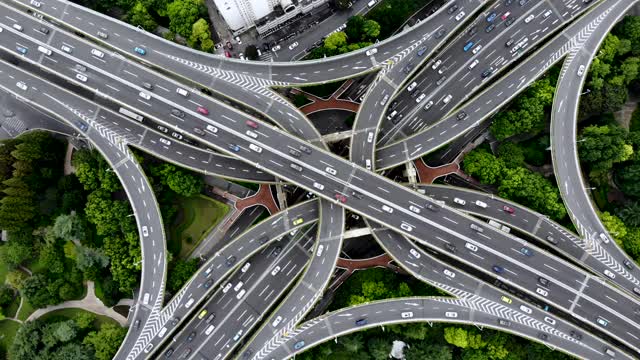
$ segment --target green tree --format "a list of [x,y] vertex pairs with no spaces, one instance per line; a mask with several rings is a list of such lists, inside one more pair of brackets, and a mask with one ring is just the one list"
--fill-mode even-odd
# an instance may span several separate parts
[[103,248],[104,252],[110,259],[111,264],[110,269],[114,280],[118,283],[120,291],[127,293],[131,291],[136,286],[137,280],[137,274],[140,269],[141,256],[137,233],[127,233],[124,237],[116,236],[110,236],[104,239],[104,244]]
[[350,41],[353,42],[359,41],[364,38],[365,34],[363,33],[363,29],[365,21],[364,17],[361,15],[356,15],[349,18],[346,24],[346,27],[344,31],[345,34]]
[[640,17],[636,16],[626,16],[618,28],[616,33],[630,40],[631,46],[631,51],[634,56],[640,55]]
[[326,37],[324,41],[324,47],[328,50],[334,54],[337,54],[346,52],[347,40],[347,35],[343,32],[336,32]]
[[450,348],[446,346],[420,342],[413,344],[408,348],[404,352],[407,360],[420,360],[424,359],[435,360],[450,360],[454,357]]
[[169,29],[174,32],[186,38],[190,36],[192,32],[192,25],[199,19],[207,16],[207,10],[203,0],[176,0],[167,5],[167,9],[166,13],[169,18]]
[[376,21],[372,20],[366,20],[362,26],[362,30],[363,34],[362,35],[361,40],[373,40],[377,39],[380,34],[381,27]]
[[83,330],[84,329],[88,329],[92,327],[96,317],[93,313],[87,311],[83,311],[76,314],[76,315],[74,319],[79,329]]
[[638,262],[640,259],[640,228],[632,228],[628,229],[627,233],[623,240],[623,248],[627,254],[628,254]]
[[129,214],[129,210],[128,203],[123,201],[110,199],[110,194],[102,190],[96,190],[87,197],[87,203],[85,209],[85,213],[88,221],[94,224],[98,235],[108,235],[115,234],[122,230],[123,221]]
[[168,275],[167,286],[168,290],[173,293],[177,292],[189,279],[198,269],[198,258],[187,260],[177,259],[172,262],[172,266],[170,271]]
[[361,333],[355,333],[357,334],[352,334],[344,336],[340,338],[340,342],[345,349],[350,352],[357,354],[361,352],[364,347],[364,339]]
[[20,270],[14,270],[8,272],[5,278],[5,282],[10,286],[16,289],[21,290],[25,280],[29,277],[24,272]]
[[559,190],[546,179],[537,173],[533,173],[525,168],[518,168],[514,169],[508,169],[505,173],[503,180],[500,184],[498,190],[499,195],[506,198],[522,204],[542,213],[547,215],[556,220],[562,220],[566,215],[566,210],[563,205],[559,195]]
[[74,320],[69,320],[56,323],[55,334],[56,338],[61,342],[68,342],[74,339],[78,334],[78,327]]
[[444,329],[444,337],[446,342],[453,345],[464,349],[469,348],[474,349],[478,349],[483,348],[484,344],[482,340],[481,335],[473,331],[462,328],[456,327],[448,327]]
[[14,288],[6,284],[1,284],[0,287],[0,306],[6,306],[10,304],[14,300],[16,293]]
[[348,9],[350,4],[351,4],[351,0],[335,0],[335,3],[338,8],[343,10]]
[[616,125],[603,125],[605,126],[592,125],[583,129],[581,136],[582,140],[578,145],[580,160],[588,164],[593,171],[600,172],[607,172],[612,168],[614,163],[620,162],[628,159],[633,153],[633,148],[626,144],[627,133],[625,129]]
[[620,218],[607,212],[600,213],[600,218],[603,224],[609,233],[616,241],[622,247],[622,240],[627,234],[627,229],[625,225]]
[[93,353],[90,348],[77,343],[69,343],[59,348],[51,355],[50,360],[92,360],[95,358]]
[[150,32],[154,31],[157,27],[157,23],[149,13],[146,6],[141,2],[136,2],[134,6],[129,11],[127,15],[127,20],[131,25],[135,26],[139,26],[146,30]]
[[42,338],[42,334],[41,332],[44,326],[42,322],[36,319],[37,320],[22,323],[16,334],[8,352],[11,356],[11,360],[30,360],[42,358],[47,354],[39,349]]
[[629,227],[640,227],[640,202],[636,201],[628,204],[618,212],[618,215],[625,225]]
[[367,347],[374,360],[387,360],[389,356],[391,348],[391,342],[387,339],[379,338],[378,337],[369,339],[367,343]]
[[498,148],[498,154],[500,158],[504,163],[507,168],[513,168],[520,167],[525,165],[525,155],[524,151],[520,146],[515,143],[510,141],[507,141],[500,144]]
[[54,236],[61,239],[65,240],[76,241],[80,241],[84,238],[85,234],[84,224],[83,226],[82,219],[75,213],[71,213],[67,215],[63,214],[58,216],[55,220],[54,224],[51,230]]
[[15,242],[10,242],[0,248],[0,261],[10,266],[11,267],[15,267],[32,258],[34,249],[31,245]]
[[85,271],[92,267],[99,269],[107,267],[109,263],[109,259],[104,253],[101,249],[95,249],[88,247],[82,246],[78,246],[76,254],[76,264],[79,270]]
[[49,305],[56,304],[60,302],[57,292],[52,292],[50,285],[45,276],[41,274],[36,274],[23,281],[21,291],[23,295],[32,306],[36,308],[41,308]]
[[[203,51],[208,52],[212,52],[214,45],[213,41],[211,38],[211,34],[209,25],[205,19],[200,18],[192,25],[192,29],[191,34],[188,40],[188,45],[194,48],[198,48]],[[257,50],[256,53],[257,56]]]
[[463,163],[463,168],[465,172],[471,176],[478,178],[482,183],[489,184],[497,184],[503,176],[505,170],[505,166],[502,160],[498,159],[493,155],[484,149],[475,149],[467,154],[464,158]]
[[51,245],[47,245],[40,249],[39,259],[42,266],[47,269],[49,273],[57,274],[61,274],[64,270],[64,255],[60,247],[53,244]]
[[106,323],[101,326],[100,331],[96,332],[94,331],[89,333],[83,340],[83,344],[92,346],[95,352],[95,358],[98,360],[109,360],[113,358],[125,336],[128,329],[117,326],[111,323]]
[[621,189],[626,195],[637,198],[640,198],[640,162],[623,167],[616,171],[617,181]]

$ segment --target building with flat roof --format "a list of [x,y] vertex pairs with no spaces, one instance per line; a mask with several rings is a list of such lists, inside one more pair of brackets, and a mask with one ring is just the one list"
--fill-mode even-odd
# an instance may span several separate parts
[[275,29],[286,22],[309,12],[315,8],[328,2],[330,0],[214,0],[216,6],[233,34],[237,35],[254,27],[256,28],[259,34],[263,35]]

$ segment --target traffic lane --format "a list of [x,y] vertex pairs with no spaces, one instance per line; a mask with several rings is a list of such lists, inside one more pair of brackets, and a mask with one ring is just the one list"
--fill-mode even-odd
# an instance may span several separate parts
[[583,292],[584,295],[609,307],[611,312],[615,313],[619,318],[620,316],[627,317],[624,324],[634,324],[637,329],[633,331],[637,333],[640,328],[640,319],[634,314],[635,310],[640,310],[640,302],[634,298],[622,296],[619,290],[604,285],[601,279],[598,280],[590,279],[587,284]]
[[[180,344],[173,349],[179,353],[181,345],[190,343],[187,339],[193,331],[196,333],[198,341],[201,342],[212,334],[207,336],[203,333],[211,324],[220,329],[230,315],[230,309],[245,301],[239,301],[243,298],[238,299],[239,292],[244,289],[255,286],[261,274],[265,272],[276,262],[276,258],[287,259],[291,259],[290,254],[294,248],[292,239],[287,238],[278,244],[273,244],[266,248],[263,252],[254,255],[248,260],[253,266],[249,268],[248,274],[243,272],[238,269],[231,274],[224,285],[211,287],[214,291],[212,295],[205,304],[200,305],[197,309],[197,314],[207,310],[207,313],[202,318],[196,317],[192,317],[189,321],[172,340],[173,343]],[[276,246],[282,246],[284,250],[277,258],[271,256]],[[213,314],[213,319],[209,321],[206,320]]]
[[[267,261],[262,264],[268,266],[257,266],[252,274],[246,276],[240,275],[239,279],[244,279],[243,287],[247,290],[245,295],[239,298],[241,294],[230,291],[227,293],[237,299],[220,300],[209,303],[217,308],[219,313],[223,312],[226,316],[218,324],[217,328],[208,336],[211,340],[203,343],[196,351],[204,354],[227,353],[235,347],[237,341],[247,334],[256,322],[263,315],[256,310],[269,308],[297,277],[304,267],[309,258],[308,251],[314,241],[316,226],[314,225],[288,243],[279,259],[268,261],[270,257],[263,256]],[[281,269],[276,275],[271,275],[277,266]],[[237,339],[230,339],[235,334],[240,334]],[[266,290],[272,286],[272,293]],[[237,291],[235,286],[232,291]]]
[[[283,275],[279,279],[268,274],[269,281],[263,281],[259,282],[251,293],[258,296],[250,296],[249,294],[245,297],[242,306],[230,314],[229,320],[224,323],[225,331],[225,335],[238,334],[241,328],[243,331],[238,341],[246,336],[262,317],[264,313],[258,312],[266,309],[271,308],[274,304],[294,282],[303,270],[305,264],[309,258],[308,248],[302,249],[296,247],[293,251],[298,253],[290,258],[287,262],[282,261],[276,265],[282,267],[279,273]],[[229,345],[214,340],[215,338],[205,343],[199,353],[211,354],[219,353],[228,356],[234,349],[238,342]],[[253,316],[249,317],[245,315],[250,313],[253,312]]]
[[[445,120],[438,122],[426,131],[413,135],[398,143],[378,149],[376,155],[376,163],[380,169],[384,169],[395,166],[406,161],[423,155],[458,137],[467,130],[477,125],[479,121],[465,121],[460,129],[454,132],[449,131],[453,125],[457,126],[454,115]],[[520,91],[531,73],[532,68],[520,65],[509,74],[494,82],[492,87],[477,97],[472,103],[465,106],[464,110],[469,114],[475,114],[473,117],[486,116],[496,109],[495,105],[487,106],[487,104],[499,104],[505,102],[515,95]],[[551,54],[561,51],[566,42],[566,37],[575,34],[587,24],[601,14],[603,2],[599,2],[596,9],[570,25],[563,35],[556,38],[545,46],[544,50],[533,55],[526,64],[534,64],[533,70],[537,69],[538,65],[545,65]],[[438,141],[433,141],[437,135]],[[484,109],[484,113],[477,114]],[[501,90],[506,88],[510,91]]]
[[[409,135],[433,123],[424,121],[431,119],[439,119],[457,105],[454,101],[446,105],[439,102],[446,95],[450,95],[459,102],[469,97],[481,83],[488,81],[502,68],[506,67],[517,58],[517,54],[511,54],[510,47],[502,46],[510,39],[514,39],[516,43],[525,37],[533,42],[541,36],[552,32],[556,28],[542,25],[553,16],[538,21],[532,21],[528,24],[521,25],[523,17],[517,19],[513,25],[508,28],[502,26],[499,22],[495,24],[497,29],[505,29],[497,35],[484,31],[484,24],[489,24],[482,18],[476,21],[480,22],[476,35],[483,33],[484,39],[477,39],[473,41],[463,36],[437,59],[442,61],[437,71],[433,70],[435,59],[425,69],[420,77],[416,81],[420,90],[410,92],[401,92],[398,101],[409,105],[401,109],[405,119],[396,125],[386,123],[384,128],[388,130],[383,138],[385,144],[392,142],[403,135]],[[550,10],[543,6],[545,2],[539,2],[532,8],[528,10],[527,15]],[[423,119],[425,113],[421,108],[430,100],[435,103],[430,110],[429,118]],[[482,47],[477,54],[462,51],[468,44],[472,44],[473,50]],[[496,70],[488,78],[484,78],[480,75],[492,66]],[[415,97],[418,92],[427,95],[425,99],[417,104]],[[478,62],[472,70],[469,66],[477,60]],[[448,73],[451,68],[455,69],[453,73]],[[516,29],[507,33],[507,29]],[[457,86],[449,86],[455,82]]]
[[341,250],[342,236],[344,225],[344,211],[334,203],[322,200],[320,204],[320,214],[321,219],[317,239],[318,244],[311,255],[311,260],[306,269],[302,278],[288,294],[285,300],[266,318],[261,327],[245,346],[242,352],[249,351],[257,355],[257,350],[266,351],[264,347],[284,328],[292,330],[302,316],[308,312],[312,306],[322,295],[322,291],[326,286],[331,278],[334,267]]
[[[636,357],[640,352],[638,349],[638,344],[640,339],[638,336],[638,327],[632,325],[615,314],[610,312],[604,311],[600,308],[596,306],[591,302],[585,299],[580,299],[577,304],[574,310],[575,314],[588,320],[593,323],[593,327],[598,330],[605,332],[615,337],[621,338],[628,345],[636,351]],[[603,319],[607,325],[603,326],[597,322],[599,318]],[[634,320],[638,321],[637,316]]]

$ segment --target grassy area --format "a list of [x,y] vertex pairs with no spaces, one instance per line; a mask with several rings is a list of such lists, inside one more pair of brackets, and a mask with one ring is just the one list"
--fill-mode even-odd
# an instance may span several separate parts
[[302,90],[321,98],[327,98],[342,86],[345,81],[338,81],[329,83],[310,86],[306,86],[301,88]]
[[16,314],[19,307],[20,300],[20,296],[16,296],[13,302],[11,303],[7,306],[2,308],[3,314],[7,317],[15,317]]
[[4,284],[6,279],[6,276],[9,271],[8,269],[8,265],[6,263],[0,262],[0,283]]
[[191,197],[189,198],[179,197],[179,205],[181,214],[178,218],[179,223],[175,224],[171,232],[168,246],[170,251],[175,254],[179,254],[179,258],[186,258],[202,239],[213,227],[217,225],[230,209],[226,204],[211,199],[202,195]]
[[[79,314],[84,312],[91,313],[87,311],[79,308],[69,308],[65,309],[61,309],[50,312],[45,314],[38,319],[49,322],[54,322],[63,321],[69,319],[73,319]],[[95,329],[99,329],[103,324],[108,323],[112,323],[116,325],[120,326],[118,322],[106,316],[96,314],[92,313],[96,317],[93,324]]]
[[3,349],[7,350],[13,341],[14,337],[20,326],[20,323],[16,322],[17,321],[9,320],[5,319],[5,320],[0,321],[0,345]]
[[24,300],[22,304],[22,306],[16,317],[20,320],[25,321],[36,309],[31,306],[28,302],[29,301]]

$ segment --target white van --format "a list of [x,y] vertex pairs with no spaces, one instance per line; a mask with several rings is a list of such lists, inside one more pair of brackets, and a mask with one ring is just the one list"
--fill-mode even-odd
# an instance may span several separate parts
[[96,49],[92,49],[91,52],[92,55],[98,57],[98,58],[102,58],[104,57],[104,53],[101,51]]
[[168,329],[165,327],[163,327],[158,334],[158,337],[162,338],[164,336]]
[[186,97],[189,95],[189,92],[184,89],[180,88],[177,88],[176,91],[178,94],[183,96]]
[[258,153],[261,153],[262,152],[262,148],[256,145],[251,143],[250,145],[249,143],[249,148],[254,151]]
[[143,299],[143,304],[148,305],[149,303],[150,298],[150,294],[149,293],[145,293]]
[[53,53],[52,52],[51,50],[46,48],[42,46],[38,46],[37,50],[43,53],[48,56],[49,56]]
[[194,298],[190,298],[185,305],[185,308],[190,308],[190,306],[194,303],[195,299]]
[[205,331],[205,335],[210,335],[212,333],[214,329],[214,325],[209,325]]

